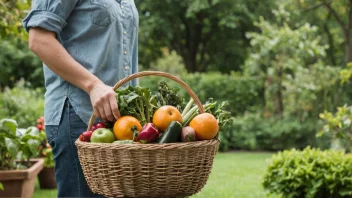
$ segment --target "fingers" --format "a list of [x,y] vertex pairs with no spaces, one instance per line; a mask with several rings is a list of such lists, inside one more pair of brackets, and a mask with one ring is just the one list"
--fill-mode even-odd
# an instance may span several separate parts
[[101,106],[99,102],[98,102],[93,105],[94,109],[94,112],[97,118],[100,118],[104,120],[104,121],[107,120],[106,117],[104,108]]
[[116,120],[121,117],[120,112],[118,108],[117,102],[115,97],[110,97],[110,103],[109,103],[114,117],[115,119]]
[[93,105],[96,117],[103,119],[105,121],[110,121],[112,122],[116,120],[120,117],[120,112],[119,112],[117,103],[114,92],[109,90],[109,92],[105,92],[105,95],[96,99]]
[[112,122],[113,120],[114,122],[114,117],[111,110],[110,105],[109,103],[105,103],[103,106],[105,114],[105,119],[103,120],[108,120]]
[[104,120],[105,122],[107,120],[105,110],[103,107],[100,107],[99,110],[99,112],[101,116],[100,118]]
[[[94,107],[94,113],[97,118],[101,118],[102,117],[98,108],[96,107]],[[94,106],[94,105],[93,104],[93,106]]]

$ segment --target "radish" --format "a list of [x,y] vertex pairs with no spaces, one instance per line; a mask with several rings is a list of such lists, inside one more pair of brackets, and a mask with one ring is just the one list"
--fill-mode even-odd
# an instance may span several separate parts
[[196,140],[196,135],[195,131],[192,127],[188,126],[184,127],[183,126],[182,131],[181,138],[182,142],[191,142]]

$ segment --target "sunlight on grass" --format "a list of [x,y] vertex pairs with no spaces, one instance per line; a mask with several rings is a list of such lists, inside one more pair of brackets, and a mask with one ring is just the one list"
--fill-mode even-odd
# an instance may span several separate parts
[[230,198],[234,197],[249,198],[261,198],[267,196],[261,184],[262,178],[267,166],[267,162],[266,160],[270,158],[272,154],[268,153],[258,153],[240,152],[238,153],[221,153],[217,154],[212,171],[209,179],[206,185],[201,192],[191,198],[204,198],[213,197]]
[[52,190],[48,189],[40,189],[38,179],[37,179],[35,187],[35,191],[33,197],[34,198],[56,198],[57,196],[57,190],[55,189]]

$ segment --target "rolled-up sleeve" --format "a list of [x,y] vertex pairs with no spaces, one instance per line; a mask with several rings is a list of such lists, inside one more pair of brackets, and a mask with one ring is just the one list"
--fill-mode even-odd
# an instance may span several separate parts
[[66,25],[66,20],[69,16],[72,11],[79,0],[33,0],[32,3],[32,9],[23,21],[23,25],[27,32],[32,27],[40,27],[45,29],[49,31],[56,32],[54,33],[59,34]]

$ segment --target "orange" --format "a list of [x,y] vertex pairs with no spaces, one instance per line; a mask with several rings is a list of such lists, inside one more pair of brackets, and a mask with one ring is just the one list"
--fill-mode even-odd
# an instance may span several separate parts
[[208,113],[203,113],[194,117],[188,125],[194,129],[196,134],[197,140],[207,140],[212,139],[217,135],[219,128],[218,123],[216,119],[212,114]]
[[113,128],[113,132],[117,140],[133,140],[133,135],[134,131],[133,129],[134,127],[138,130],[136,131],[141,131],[142,127],[140,123],[135,117],[131,116],[122,116],[115,122]]
[[181,123],[182,125],[182,116],[178,109],[176,107],[169,105],[165,105],[156,110],[153,116],[153,120],[152,121],[155,126],[162,132],[164,132],[172,121],[177,121]]

